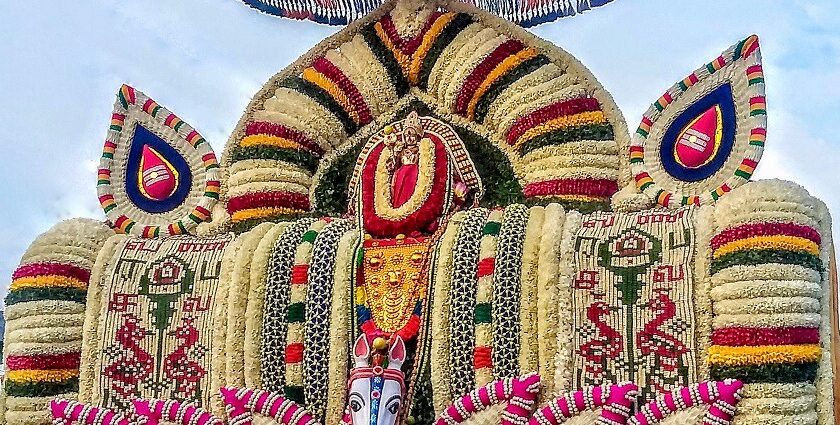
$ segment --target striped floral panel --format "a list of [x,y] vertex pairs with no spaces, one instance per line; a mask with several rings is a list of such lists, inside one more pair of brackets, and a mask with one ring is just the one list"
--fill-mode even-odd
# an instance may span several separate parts
[[262,325],[261,368],[262,387],[270,391],[281,392],[285,390],[287,380],[286,375],[286,356],[289,342],[288,335],[290,311],[294,319],[301,315],[303,311],[291,311],[290,306],[292,302],[291,294],[292,290],[291,283],[297,248],[303,242],[303,237],[310,228],[317,220],[305,218],[301,219],[289,226],[276,242],[272,257],[269,262],[268,277],[266,283],[265,298]]
[[733,378],[744,382],[744,401],[737,417],[744,423],[806,423],[815,417],[820,395],[815,392],[815,386],[829,364],[825,362],[826,344],[823,333],[825,308],[826,245],[830,236],[824,229],[828,219],[824,207],[799,186],[779,181],[751,182],[732,191],[730,197],[721,199],[715,211],[715,232],[710,243],[711,297],[714,317],[708,358],[713,379]]
[[4,382],[5,424],[49,422],[48,403],[54,397],[75,398],[79,389],[80,363],[85,306],[89,283],[98,252],[113,233],[104,223],[85,219],[75,219],[62,222],[40,236],[30,245],[13,274],[5,304],[6,324],[4,342],[5,378]]

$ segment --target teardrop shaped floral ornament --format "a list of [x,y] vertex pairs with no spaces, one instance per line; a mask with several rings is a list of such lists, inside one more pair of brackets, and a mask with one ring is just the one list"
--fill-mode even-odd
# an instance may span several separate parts
[[132,87],[124,85],[119,90],[99,168],[97,189],[101,206],[116,231],[146,238],[190,233],[200,223],[210,219],[210,212],[219,195],[218,163],[212,149],[199,133],[175,115]]
[[712,204],[721,196],[749,180],[763,152],[766,128],[765,87],[758,38],[753,35],[732,46],[718,57],[673,86],[648,109],[632,139],[629,151],[629,161],[637,189],[663,206],[676,208],[686,205],[701,205]]

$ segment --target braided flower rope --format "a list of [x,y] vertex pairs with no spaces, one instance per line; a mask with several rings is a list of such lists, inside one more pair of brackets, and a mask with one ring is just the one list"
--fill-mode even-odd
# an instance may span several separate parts
[[139,424],[148,425],[158,425],[165,422],[173,422],[177,424],[190,425],[224,425],[224,421],[202,408],[195,403],[185,403],[175,400],[166,400],[153,399],[149,400],[132,400],[135,412],[139,419]]
[[504,402],[508,403],[502,413],[501,425],[512,425],[525,424],[528,417],[533,410],[540,387],[540,377],[536,374],[531,374],[523,377],[509,378],[493,382],[476,389],[465,395],[444,410],[436,421],[434,425],[453,425],[462,423],[475,414],[486,409],[491,406]]
[[230,387],[220,388],[230,420],[229,425],[251,425],[254,413],[269,417],[283,425],[315,425],[318,423],[309,412],[294,402],[283,397],[276,393],[263,390],[257,390],[244,388],[240,389]]
[[601,409],[599,416],[596,423],[602,425],[624,424],[631,413],[632,405],[638,392],[638,387],[630,382],[614,385],[604,385],[592,387],[569,393],[564,396],[556,398],[540,409],[528,421],[528,425],[555,425],[563,423],[569,419],[578,415],[583,411]]

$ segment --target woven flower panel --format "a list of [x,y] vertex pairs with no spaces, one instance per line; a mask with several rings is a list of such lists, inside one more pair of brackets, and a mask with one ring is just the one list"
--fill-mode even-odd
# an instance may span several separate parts
[[98,170],[97,193],[101,205],[111,224],[117,232],[148,238],[192,233],[199,224],[210,220],[211,211],[219,197],[220,190],[219,169],[215,154],[207,141],[192,127],[143,93],[127,85],[123,85],[118,92]]
[[619,148],[629,144],[626,127],[612,100],[590,73],[567,53],[536,38],[512,24],[452,1],[439,9],[402,0],[388,5],[314,49],[306,57],[273,77],[255,97],[226,147],[224,162],[229,174],[226,186],[227,210],[236,229],[251,227],[255,222],[282,220],[303,215],[312,209],[312,193],[321,163],[337,154],[345,146],[358,144],[353,138],[370,136],[367,126],[381,128],[386,124],[378,119],[390,112],[409,92],[423,95],[452,118],[473,123],[488,140],[513,158],[516,177],[530,203],[544,204],[553,201],[584,210],[603,209],[619,187]]
[[564,362],[570,362],[572,374],[570,386],[577,387],[613,382],[633,381],[639,385],[641,399],[650,400],[659,394],[697,381],[699,355],[696,337],[698,323],[706,320],[695,306],[694,258],[696,250],[695,222],[692,208],[673,211],[656,210],[637,213],[597,213],[584,215],[567,248],[571,253],[570,285],[571,297],[568,307],[561,306],[560,315],[571,314],[571,354],[558,352],[559,370],[568,367]]
[[98,296],[88,302],[85,357],[82,361],[82,368],[87,370],[82,386],[85,392],[84,401],[125,411],[133,398],[160,398],[186,400],[208,406],[211,397],[210,383],[213,324],[212,314],[217,301],[216,294],[224,251],[232,239],[231,234],[211,238],[182,236],[159,240],[128,238],[121,241],[112,255],[97,264],[101,278],[96,283]]
[[628,153],[636,188],[663,207],[676,208],[686,205],[710,205],[734,188],[750,180],[763,152],[767,125],[765,84],[758,38],[754,35],[737,43],[669,89],[646,111],[638,128],[634,134]]
[[745,382],[743,406],[739,408],[739,423],[814,423],[818,417],[820,423],[832,423],[831,369],[828,351],[830,345],[827,276],[830,240],[830,221],[825,206],[794,183],[771,180],[750,183],[732,191],[732,196],[722,199],[715,210],[715,233],[710,242],[711,294],[714,315],[709,358],[713,379],[736,378]]
[[41,424],[50,422],[46,408],[50,399],[57,397],[75,397],[79,387],[79,368],[86,297],[92,269],[99,251],[113,233],[105,223],[87,219],[73,219],[58,224],[31,243],[14,273],[5,302],[5,315],[6,319],[4,356],[5,374],[3,402],[5,418],[0,414],[0,422],[8,424]]

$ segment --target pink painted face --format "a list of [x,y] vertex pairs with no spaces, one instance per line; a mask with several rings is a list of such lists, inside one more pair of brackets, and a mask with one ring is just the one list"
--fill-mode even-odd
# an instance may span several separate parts
[[143,148],[140,165],[137,178],[139,187],[143,195],[150,199],[157,201],[164,200],[173,194],[178,188],[178,171],[159,153],[153,148],[145,144]]
[[348,404],[344,419],[344,424],[361,425],[395,425],[402,406],[404,394],[404,374],[400,369],[406,357],[406,347],[398,335],[390,347],[387,367],[377,364],[371,365],[371,348],[365,335],[361,335],[356,341],[354,349],[355,367],[351,370],[348,385]]
[[704,166],[711,162],[717,154],[721,144],[723,127],[722,120],[722,113],[719,105],[714,105],[689,123],[679,135],[675,146],[674,157],[677,163],[687,168],[694,169]]

